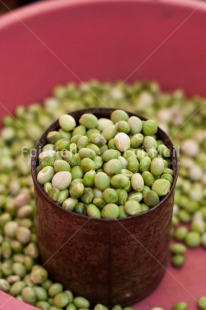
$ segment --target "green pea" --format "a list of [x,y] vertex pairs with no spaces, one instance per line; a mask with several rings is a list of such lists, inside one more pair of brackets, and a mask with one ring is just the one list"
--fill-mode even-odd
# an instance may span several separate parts
[[62,153],[62,158],[69,163],[71,167],[73,167],[77,165],[77,161],[74,154],[73,155],[70,151],[64,150]]
[[144,181],[142,175],[138,173],[137,173],[133,174],[133,175],[131,179],[131,183],[132,187],[135,191],[142,191],[144,186]]
[[202,298],[201,296],[198,300],[197,304],[199,309],[202,310],[206,310],[206,298],[204,295]]
[[77,199],[78,198],[83,194],[84,190],[84,185],[82,183],[78,183],[74,185],[73,184],[70,190],[70,194],[73,199]]
[[[107,141],[111,141],[111,139],[113,139],[117,133],[117,131],[116,126],[112,125],[106,128],[102,131],[102,134],[106,140]],[[109,142],[108,145],[109,147]]]
[[61,204],[68,198],[69,194],[69,190],[67,189],[63,190],[59,192],[59,197],[57,201],[60,205]]
[[162,158],[155,158],[151,161],[151,165],[150,170],[153,175],[154,176],[156,177],[161,175],[163,173],[164,169],[164,162]]
[[150,209],[146,204],[142,203],[141,204],[141,208],[142,212],[145,212],[149,210]]
[[75,155],[76,153],[77,155],[77,145],[75,143],[71,143],[69,147],[70,152]]
[[119,214],[119,208],[116,204],[112,203],[108,203],[110,204],[106,204],[103,208],[101,212],[102,217],[106,219],[114,219],[118,218]]
[[98,129],[94,128],[92,128],[88,130],[87,133],[87,137],[90,138],[92,134],[97,133],[95,134],[99,134],[100,133]]
[[130,192],[128,196],[128,200],[135,200],[139,202],[143,199],[143,197],[142,193],[138,192]]
[[90,307],[90,303],[86,298],[82,297],[78,297],[80,296],[76,297],[75,297],[73,302],[74,304],[78,309],[83,308],[88,308]]
[[91,187],[93,187],[94,183],[94,180],[96,173],[94,170],[91,170],[89,171],[84,174],[83,181],[84,186]]
[[70,303],[66,308],[66,310],[75,310],[78,308],[72,303]]
[[126,121],[126,123],[129,119],[129,116],[128,115],[125,111],[121,110],[116,110],[112,112],[110,117],[113,122],[116,123],[120,121]]
[[100,155],[100,149],[97,145],[89,143],[87,146],[87,148],[91,149],[95,152],[97,156]]
[[66,290],[65,293],[67,294],[69,301],[69,303],[72,303],[73,301],[73,294],[70,290]]
[[185,210],[180,210],[178,213],[178,217],[182,223],[189,223],[191,220],[191,215]]
[[109,126],[113,125],[113,124],[112,120],[105,118],[100,118],[98,124],[98,130],[102,131]]
[[111,179],[111,183],[112,187],[117,188],[117,189],[124,188],[128,183],[130,184],[129,178],[124,175],[120,174],[118,174],[114,175]]
[[52,179],[52,186],[59,189],[59,190],[63,190],[67,188],[70,184],[72,179],[72,176],[70,172],[66,171],[59,171],[61,172],[57,172]]
[[144,202],[148,207],[152,207],[158,204],[160,200],[159,201],[159,197],[156,192],[149,190],[144,194]]
[[184,302],[180,302],[176,304],[173,308],[173,310],[187,310],[188,309],[187,305],[188,304]]
[[81,162],[81,170],[82,168],[83,172],[87,172],[91,170],[95,170],[95,166],[94,161],[89,158],[84,158]]
[[192,248],[195,248],[199,246],[201,242],[201,238],[199,233],[197,232],[190,232],[186,235],[185,240],[186,245]]
[[127,167],[127,161],[123,156],[119,156],[118,159],[120,162],[122,166],[122,169],[126,169]]
[[69,298],[67,294],[68,293],[62,292],[58,293],[54,298],[54,304],[56,307],[63,308],[68,305],[69,301]]
[[[55,145],[55,149],[60,151],[69,149],[70,145],[70,141],[63,139],[61,139],[57,141],[54,145]],[[72,143],[72,140],[71,141]]]
[[103,195],[103,199],[104,199],[106,203],[116,203],[118,200],[118,195],[116,191],[117,190],[115,190],[111,188],[108,188],[104,190]]
[[186,246],[184,244],[178,243],[173,243],[170,248],[170,251],[174,254],[184,254],[186,251]]
[[44,301],[39,301],[36,303],[36,307],[43,310],[50,310],[50,304],[48,302]]
[[130,200],[126,202],[124,208],[125,212],[129,215],[134,216],[132,215],[136,215],[140,213],[141,213],[141,206],[139,202],[135,200]]
[[103,191],[110,186],[110,179],[108,175],[106,173],[102,172],[98,172],[95,176],[94,181],[94,185],[95,183],[96,188],[102,191]]
[[27,303],[32,304],[36,302],[36,294],[33,288],[29,287],[25,287],[21,292],[21,294],[23,301],[25,301]]
[[185,261],[185,257],[181,254],[177,254],[173,256],[171,260],[173,266],[176,267],[182,267],[184,265]]
[[47,294],[46,290],[42,287],[35,287],[33,288],[36,294],[36,296],[37,300],[42,301],[47,301]]
[[85,126],[80,125],[75,128],[74,129],[72,133],[72,136],[78,135],[85,136],[86,132],[86,130]]
[[0,279],[0,291],[7,292],[9,292],[10,288],[10,286],[9,282],[3,279]]
[[60,190],[57,188],[50,188],[48,192],[48,197],[50,198],[54,201],[58,201],[60,194]]
[[70,171],[71,169],[71,168],[68,162],[64,160],[55,160],[54,165],[54,170],[56,174],[56,172],[65,171]]
[[18,223],[15,222],[15,221],[11,221],[7,223],[6,223],[4,227],[4,232],[6,236],[6,237],[11,238],[11,239],[15,237],[17,228],[18,228]]
[[98,133],[94,133],[92,134],[91,134],[89,138],[89,142],[98,146],[99,147],[103,146],[104,144],[105,146],[106,141],[105,137],[102,134]]
[[142,128],[142,123],[141,119],[135,116],[131,116],[128,121],[129,127],[130,125],[130,130],[132,134],[136,134],[141,132]]
[[49,156],[49,157],[53,157],[54,158],[56,154],[55,150],[45,150],[47,151],[43,151],[43,152],[39,154],[39,160],[41,164],[41,161],[45,159]]
[[143,128],[142,128],[144,135],[149,136],[155,135],[157,132],[157,123],[153,120],[146,120],[148,121],[144,121],[143,124]]
[[173,175],[174,173],[174,171],[173,170],[169,168],[165,168],[164,170],[164,174],[169,174]]
[[106,163],[104,167],[104,169],[107,174],[112,176],[113,175],[119,174],[121,171],[122,167],[120,161],[117,159],[112,159]]
[[42,284],[47,278],[48,277],[48,273],[46,269],[42,267],[38,267],[34,269],[33,269],[30,276],[33,283],[38,284]]
[[39,255],[38,249],[36,245],[37,244],[31,243],[29,243],[29,244],[25,249],[24,251],[26,255],[30,256],[35,259],[37,259]]
[[11,285],[16,282],[19,281],[20,281],[20,277],[17,275],[10,275],[12,276],[8,276],[6,279],[10,285]]
[[122,206],[119,206],[119,218],[126,218],[128,216],[126,212],[125,213],[124,205],[120,205]]
[[85,158],[89,158],[93,160],[94,160],[94,159],[96,155],[95,151],[89,148],[82,148],[79,150],[79,154],[81,159]]
[[118,159],[118,157],[122,154],[117,150],[115,150],[109,149],[105,151],[102,155],[102,159],[106,162],[107,162],[113,159]]
[[94,160],[95,170],[96,170],[100,169],[103,165],[103,161],[101,157],[99,156],[95,156]]
[[161,175],[161,178],[168,180],[172,185],[173,182],[173,176],[171,174],[167,174],[165,173]]
[[75,128],[76,124],[76,122],[74,118],[70,115],[65,114],[63,115],[59,118],[59,124],[61,128],[65,131],[70,131]]
[[144,138],[144,136],[140,133],[136,133],[138,134],[134,134],[131,138],[131,147],[135,149],[141,146],[143,142]]
[[149,151],[148,150],[152,149],[156,149],[157,147],[157,143],[155,139],[156,138],[154,138],[150,136],[145,136],[143,141],[143,145],[145,149],[145,150]]
[[47,137],[47,141],[52,144],[56,144],[55,143],[62,138],[61,133],[60,133],[57,131],[52,131],[48,133]]
[[11,257],[12,253],[12,251],[10,243],[6,241],[3,241],[2,244],[1,248],[2,250],[2,254],[3,258],[4,258],[6,259]]
[[60,133],[62,139],[69,140],[71,139],[71,133],[69,132],[64,131],[61,127],[59,130],[59,134]]
[[87,113],[88,114],[83,114],[80,119],[79,122],[82,125],[88,129],[92,129],[97,127],[98,125],[98,120],[95,115]]
[[50,297],[55,297],[55,296],[63,291],[63,286],[59,283],[55,283],[51,285],[48,290],[48,293]]
[[22,293],[20,292],[24,289],[23,288],[27,287],[26,286],[26,283],[22,281],[18,281],[13,284],[12,285],[9,292],[12,296],[16,296]]
[[21,278],[25,276],[26,274],[26,269],[24,265],[20,263],[14,263],[12,267],[13,272]]
[[176,230],[174,235],[175,239],[179,240],[180,241],[184,240],[188,232],[188,231],[187,227],[183,226],[180,227],[176,229],[178,230]]
[[89,138],[86,136],[80,136],[76,144],[78,149],[80,150],[81,149],[87,147],[88,149],[89,142]]
[[87,207],[87,215],[90,217],[97,218],[101,218],[101,214],[98,208],[93,204],[89,204]]
[[[77,144],[79,140],[81,137],[81,135],[79,134],[75,135],[73,135],[70,141],[72,143],[73,143]],[[70,147],[69,143],[68,146],[67,144],[65,149],[69,149]]]
[[126,203],[128,196],[128,194],[126,190],[124,189],[117,189],[116,192],[118,197],[117,204],[120,205],[124,205]]
[[205,232],[205,227],[206,229],[204,221],[194,220],[191,224],[191,230],[199,233],[202,234]]
[[144,171],[142,174],[142,175],[145,185],[150,186],[152,186],[153,182],[154,184],[155,179],[151,172],[147,171]]
[[152,190],[158,194],[158,196],[164,196],[170,191],[170,187],[171,185],[169,181],[164,179],[159,179],[155,180],[152,186]]
[[42,284],[42,287],[46,290],[48,290],[52,284],[52,281],[49,279],[45,280]]
[[1,271],[4,276],[7,277],[13,274],[12,268],[11,264],[9,264],[5,262],[3,263],[2,263],[1,267]]
[[90,187],[86,187],[85,186],[84,191],[80,198],[82,202],[87,203],[85,204],[91,203],[94,197],[93,191]]
[[148,171],[149,171],[151,163],[151,161],[150,157],[145,157],[141,159],[140,163],[140,167],[139,167],[141,172]]
[[136,157],[131,156],[131,158],[130,156],[127,160],[127,166],[130,171],[134,173],[135,173],[139,171],[139,162]]
[[109,309],[105,306],[101,304],[97,304],[94,308],[94,310],[107,310]]
[[71,172],[72,180],[77,179],[81,179],[83,177],[84,173],[82,169],[80,169],[82,168],[78,166],[74,166],[73,168],[72,166]]
[[77,205],[75,207],[74,211],[78,214],[82,215],[86,215],[86,208],[84,203],[77,203]]
[[93,189],[94,195],[94,197],[97,198],[102,198],[103,192],[100,190],[96,188]]
[[118,150],[117,149],[115,143],[114,138],[113,138],[109,140],[108,143],[108,149]]
[[114,142],[117,149],[121,152],[123,152],[130,148],[130,139],[128,135],[122,132],[118,133],[117,133],[114,138]]
[[121,169],[121,174],[129,178],[131,178],[133,174],[134,173],[127,169]]
[[121,120],[122,121],[118,121],[116,124],[116,127],[118,131],[119,132],[123,132],[127,134],[130,132],[130,127],[128,123],[128,122]]
[[46,166],[48,167],[45,167],[41,170],[39,172],[37,176],[37,179],[38,183],[42,185],[52,180],[52,179],[54,175],[54,168],[50,166]]

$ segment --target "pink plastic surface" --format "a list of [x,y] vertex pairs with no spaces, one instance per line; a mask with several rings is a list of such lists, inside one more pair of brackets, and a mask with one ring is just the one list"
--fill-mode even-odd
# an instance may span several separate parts
[[[55,84],[64,83],[70,80],[80,81],[95,78],[102,80],[124,80],[129,82],[139,79],[154,79],[161,83],[165,90],[171,90],[181,87],[185,89],[188,95],[199,93],[206,95],[206,4],[198,1],[154,1],[116,0],[111,1],[85,0],[59,0],[55,1],[47,1],[15,11],[0,19],[0,111],[2,116],[13,112],[16,105],[21,104],[28,104],[42,99],[48,95]],[[195,250],[188,253],[186,266],[180,271],[170,267],[163,281],[156,291],[137,305],[135,309],[148,310],[153,306],[161,306],[166,310],[170,310],[175,303],[181,301],[188,301],[190,310],[196,309],[195,299],[206,294],[206,266],[205,261],[206,255],[203,250]],[[18,301],[5,294],[0,292],[0,310],[28,310],[34,308]]]

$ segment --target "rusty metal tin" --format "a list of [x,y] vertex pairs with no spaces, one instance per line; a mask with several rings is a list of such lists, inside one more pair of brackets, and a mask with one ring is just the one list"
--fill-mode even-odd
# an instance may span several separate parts
[[[95,219],[73,213],[64,209],[51,200],[44,192],[41,186],[37,183],[35,171],[39,150],[45,144],[48,131],[59,129],[58,119],[44,133],[36,145],[36,151],[32,158],[31,167],[35,190],[36,210],[36,222],[38,241],[42,263],[46,267],[54,281],[60,281],[66,289],[70,289],[76,294],[88,298],[93,304],[100,303],[110,306],[117,304],[130,305],[143,298],[155,289],[165,274],[169,250],[169,231],[172,215],[175,185],[178,173],[177,153],[170,139],[162,130],[158,128],[158,137],[164,141],[171,151],[174,174],[174,180],[169,193],[161,200],[159,204],[145,213],[124,219],[113,220]],[[99,118],[104,117],[108,118],[114,109],[102,108],[81,109],[69,114],[75,118],[77,122],[83,113],[92,113]],[[144,120],[141,116],[128,112],[130,116],[135,115]]]

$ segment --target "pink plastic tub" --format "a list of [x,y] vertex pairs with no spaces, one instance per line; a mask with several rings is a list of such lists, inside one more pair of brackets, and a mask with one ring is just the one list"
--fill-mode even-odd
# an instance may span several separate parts
[[[58,0],[43,2],[12,12],[6,16],[0,18],[0,106],[1,116],[12,113],[17,104],[28,104],[42,99],[49,94],[55,84],[64,83],[70,80],[80,81],[95,78],[102,80],[124,80],[128,82],[140,79],[154,79],[161,83],[165,90],[171,90],[178,87],[184,88],[189,96],[196,93],[206,95],[206,4],[198,1],[152,0],[103,1],[95,0]],[[167,310],[171,309],[176,302],[184,300],[189,303],[189,310],[195,309],[195,299],[205,294],[205,260],[206,256],[203,250],[195,250],[188,253],[186,267],[181,271],[169,268],[163,281],[155,292],[137,305],[137,309],[148,310],[153,306],[160,306]],[[0,292],[0,310],[28,310],[34,308]]]

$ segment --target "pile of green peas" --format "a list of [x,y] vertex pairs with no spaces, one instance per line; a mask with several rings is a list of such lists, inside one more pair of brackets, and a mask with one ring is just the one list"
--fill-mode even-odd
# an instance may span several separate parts
[[[0,133],[0,258],[0,289],[18,299],[33,305],[41,309],[52,310],[73,309],[91,307],[87,301],[79,296],[72,296],[72,292],[66,291],[60,283],[54,283],[48,274],[46,269],[40,266],[38,246],[34,222],[35,208],[33,188],[30,172],[30,154],[37,141],[48,126],[61,115],[78,109],[99,106],[106,106],[126,110],[143,115],[149,119],[156,119],[157,123],[170,137],[176,146],[181,148],[180,156],[179,175],[175,195],[175,202],[171,234],[172,238],[171,247],[171,254],[172,263],[177,267],[183,266],[185,262],[185,252],[190,247],[195,248],[202,247],[206,248],[206,135],[204,127],[206,120],[206,109],[202,108],[205,98],[197,96],[188,99],[182,90],[177,90],[171,93],[164,93],[156,82],[136,82],[132,84],[106,83],[100,83],[96,81],[79,84],[71,83],[65,86],[60,85],[55,88],[51,97],[45,99],[43,103],[34,103],[27,107],[21,106],[17,107],[14,117],[5,115]],[[179,302],[175,305],[168,305],[169,309],[180,310],[189,309],[184,301]],[[196,309],[206,310],[206,297],[200,295]],[[96,310],[107,310],[104,305],[95,305]],[[160,307],[155,307],[149,310],[167,310]],[[114,306],[113,310],[122,310],[122,306]]]
[[65,209],[80,214],[95,218],[113,219],[136,215],[146,211],[158,204],[162,198],[169,192],[173,178],[173,171],[170,165],[170,151],[163,141],[157,138],[157,123],[153,120],[142,121],[138,116],[129,116],[124,110],[116,110],[111,113],[110,119],[102,118],[98,119],[95,115],[88,113],[81,115],[78,125],[72,115],[64,114],[59,118],[60,130],[47,133],[47,141],[39,155],[39,165],[37,169],[37,180],[43,187],[46,194]]

